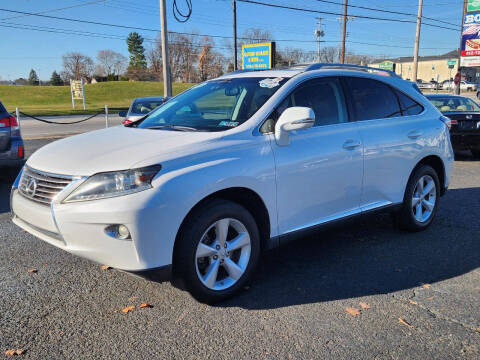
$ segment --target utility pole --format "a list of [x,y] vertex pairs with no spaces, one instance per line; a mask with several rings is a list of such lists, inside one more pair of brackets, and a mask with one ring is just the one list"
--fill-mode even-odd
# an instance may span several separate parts
[[460,95],[461,85],[461,73],[462,69],[461,64],[461,60],[462,42],[462,38],[463,28],[465,16],[467,9],[467,0],[464,0],[463,6],[463,10],[461,23],[462,25],[462,30],[460,34],[460,45],[458,50],[457,71],[460,72],[460,79],[459,83],[455,86],[455,93],[456,95]]
[[423,0],[419,0],[417,18],[416,35],[414,51],[414,56],[413,73],[413,77],[412,81],[416,83],[417,79],[418,63],[418,59],[419,45],[421,28],[421,24],[423,5]]
[[315,37],[316,35],[317,41],[317,62],[320,63],[321,61],[321,54],[320,50],[321,44],[321,37],[325,36],[324,35],[324,33],[322,29],[321,28],[321,22],[322,18],[321,17],[317,17],[318,23],[318,27],[314,32]]
[[237,34],[236,15],[236,0],[234,0],[232,1],[233,9],[233,30],[234,46],[233,44],[234,50],[233,48],[234,56],[234,70],[236,70],[238,69],[237,60]]
[[160,0],[160,9],[161,31],[161,37],[163,68],[164,92],[164,97],[172,97],[172,89],[170,69],[169,65],[168,42],[167,24],[166,9],[166,0]]
[[342,47],[340,57],[340,63],[344,64],[345,58],[345,50],[346,34],[347,20],[348,4],[348,0],[344,0],[344,6],[343,25],[343,30],[342,43]]

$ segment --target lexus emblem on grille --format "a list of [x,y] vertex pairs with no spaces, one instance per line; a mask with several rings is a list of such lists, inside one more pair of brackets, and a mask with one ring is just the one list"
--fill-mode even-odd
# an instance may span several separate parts
[[31,197],[34,197],[37,189],[37,183],[35,178],[31,178],[28,183],[25,190],[27,195]]
[[471,120],[472,119],[472,115],[471,114],[467,114],[466,117],[466,119]]

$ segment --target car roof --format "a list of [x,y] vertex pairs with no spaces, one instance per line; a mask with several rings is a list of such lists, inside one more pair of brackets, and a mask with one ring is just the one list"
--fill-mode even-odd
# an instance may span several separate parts
[[220,79],[233,78],[238,78],[257,77],[261,78],[274,77],[290,78],[302,72],[302,69],[298,69],[292,68],[294,69],[276,69],[268,70],[250,71],[238,70],[224,75],[220,77]]

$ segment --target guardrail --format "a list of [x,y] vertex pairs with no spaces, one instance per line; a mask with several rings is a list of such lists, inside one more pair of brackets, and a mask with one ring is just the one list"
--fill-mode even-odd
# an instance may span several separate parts
[[109,109],[109,105],[105,105],[104,110],[97,113],[89,116],[83,119],[67,122],[61,122],[44,119],[38,117],[21,111],[19,107],[16,107],[15,112],[16,117],[19,124],[21,120],[21,116],[33,119],[47,124],[66,125],[71,125],[80,123],[85,122],[100,115],[105,114],[105,127],[108,128],[109,126],[109,111],[114,110],[123,110],[122,108],[114,109],[116,108]]

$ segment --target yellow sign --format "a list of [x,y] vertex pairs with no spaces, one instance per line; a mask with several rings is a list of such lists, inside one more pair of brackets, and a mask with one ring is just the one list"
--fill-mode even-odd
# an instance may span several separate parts
[[261,70],[270,69],[274,67],[275,59],[275,42],[266,43],[250,44],[242,45],[242,68],[245,70]]
[[71,82],[71,86],[72,98],[74,99],[78,99],[82,100],[83,98],[83,82],[79,80],[72,80]]
[[75,106],[75,100],[82,100],[83,102],[83,106],[84,110],[86,110],[86,106],[84,88],[84,83],[83,79],[81,80],[70,80],[71,91],[72,101],[72,107],[74,110]]

